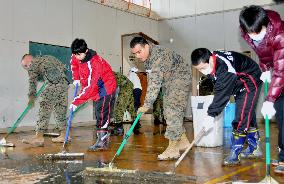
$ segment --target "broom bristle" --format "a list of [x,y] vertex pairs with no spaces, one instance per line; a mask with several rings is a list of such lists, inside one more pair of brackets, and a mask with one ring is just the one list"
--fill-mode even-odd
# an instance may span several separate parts
[[54,160],[63,159],[71,160],[72,159],[84,159],[84,153],[59,153],[55,154],[45,154],[44,157],[46,159]]

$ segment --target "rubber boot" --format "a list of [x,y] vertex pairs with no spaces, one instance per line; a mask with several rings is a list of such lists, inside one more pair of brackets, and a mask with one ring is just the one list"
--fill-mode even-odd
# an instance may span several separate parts
[[141,126],[140,120],[139,120],[133,130],[133,132],[135,135],[139,135],[140,134],[140,130]]
[[162,154],[158,155],[157,159],[161,161],[166,160],[174,160],[179,158],[180,156],[179,150],[177,146],[178,141],[173,141],[169,140],[169,144],[165,151]]
[[278,174],[282,174],[283,176],[284,172],[284,162],[280,162],[279,162],[277,167],[276,165],[276,169],[275,167],[274,172]]
[[243,146],[245,142],[246,138],[246,134],[240,132],[234,131],[232,133],[232,145],[231,150],[229,156],[225,158],[223,162],[223,166],[230,166],[239,165],[240,163],[240,154],[243,148]]
[[247,138],[248,146],[246,149],[241,152],[241,158],[252,158],[256,159],[257,158],[261,158],[263,154],[260,145],[260,139],[259,132],[256,128],[252,128],[248,130]]
[[112,125],[109,125],[108,129],[111,136],[113,135],[114,136],[122,136],[124,135],[123,124],[121,123],[116,123]]
[[96,151],[107,150],[109,147],[110,139],[110,135],[108,131],[109,130],[97,130],[97,139],[96,143],[88,148],[88,151]]
[[183,133],[180,140],[178,141],[177,146],[179,150],[180,151],[184,151],[188,148],[190,144],[185,133]]
[[[65,139],[66,133],[67,132],[61,132],[60,136],[59,136],[55,138],[50,139],[53,141],[51,142],[58,143],[63,143]],[[71,141],[70,132],[69,133],[68,138],[68,142],[70,142]]]
[[36,135],[30,137],[22,140],[23,143],[28,144],[34,147],[43,147],[44,145],[44,137],[42,132],[36,132]]

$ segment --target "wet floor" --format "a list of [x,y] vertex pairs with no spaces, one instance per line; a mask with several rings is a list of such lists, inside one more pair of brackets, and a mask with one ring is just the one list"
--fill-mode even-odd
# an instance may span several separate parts
[[[83,162],[53,162],[43,159],[41,155],[47,153],[57,153],[61,152],[62,144],[53,144],[50,137],[45,139],[45,147],[39,148],[31,148],[24,144],[22,144],[20,140],[25,137],[33,134],[33,132],[16,133],[11,135],[7,140],[16,144],[16,148],[1,148],[0,160],[0,183],[23,183],[67,183],[65,184],[73,183],[77,184],[86,183],[126,183],[126,180],[114,181],[106,179],[94,179],[90,180],[83,177],[81,172],[87,167],[97,167],[101,162],[108,163],[114,155],[122,140],[122,136],[111,136],[112,145],[109,151],[99,152],[86,152],[87,148],[93,143],[92,139],[93,135],[92,127],[78,127],[73,129],[72,134],[72,141],[69,147],[69,151],[76,153],[82,152],[86,154]],[[257,160],[242,160],[242,165],[235,167],[221,167],[223,158],[229,153],[229,143],[230,129],[224,129],[225,138],[223,147],[207,148],[194,147],[189,153],[176,170],[177,174],[189,176],[194,176],[197,178],[196,183],[229,183],[233,181],[258,182],[265,177],[265,159]],[[167,146],[167,140],[160,134],[153,135],[152,127],[147,125],[142,130],[142,134],[132,136],[121,154],[115,161],[115,166],[121,169],[138,170],[149,172],[167,172],[172,171],[175,161],[157,161],[156,158]],[[271,142],[272,158],[276,158],[277,146],[277,131],[276,124],[271,124]],[[193,138],[192,122],[185,122],[188,136],[191,142]],[[280,175],[275,175],[272,167],[272,177],[281,183],[284,183],[284,177]],[[262,138],[264,134],[263,125],[260,125]],[[262,142],[263,152],[265,147],[264,142]],[[133,181],[127,181],[130,183],[136,183]]]

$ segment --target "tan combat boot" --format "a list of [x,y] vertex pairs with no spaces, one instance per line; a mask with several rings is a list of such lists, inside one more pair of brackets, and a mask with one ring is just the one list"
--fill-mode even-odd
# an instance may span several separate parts
[[30,137],[26,139],[23,139],[22,142],[26,144],[29,144],[34,147],[43,147],[44,145],[44,140],[43,133],[39,132],[36,132],[36,135]]
[[188,148],[190,144],[185,133],[183,133],[180,140],[178,141],[177,146],[179,150],[180,151],[184,151]]
[[[65,139],[66,133],[66,132],[63,133],[61,132],[60,136],[59,136],[55,138],[53,138],[51,139],[53,143],[63,143]],[[70,142],[71,141],[70,132],[69,133],[68,138],[68,142]]]
[[162,154],[158,155],[157,159],[161,161],[166,160],[174,160],[179,158],[180,156],[179,150],[177,146],[178,141],[173,141],[169,140],[169,144],[167,148]]

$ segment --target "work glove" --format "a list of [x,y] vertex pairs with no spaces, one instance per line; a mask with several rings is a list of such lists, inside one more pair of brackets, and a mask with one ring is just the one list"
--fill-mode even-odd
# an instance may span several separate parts
[[29,105],[32,107],[30,108],[34,107],[35,98],[37,98],[33,95],[29,95],[29,99],[28,104]]
[[73,104],[71,104],[69,108],[71,112],[71,110],[74,112],[76,110],[77,106]]
[[146,114],[144,113],[148,111],[151,109],[143,106],[139,108],[138,108],[137,113],[138,115],[141,111],[142,114]]
[[206,123],[204,127],[206,132],[209,131],[209,130],[214,128],[215,123],[213,122],[215,122],[215,118],[208,115],[206,116],[205,116],[204,120]]
[[263,104],[261,111],[262,114],[265,119],[267,114],[268,118],[269,119],[270,119],[275,115],[276,111],[274,107],[274,103],[269,101],[265,101]]
[[78,86],[82,85],[80,83],[80,80],[74,80],[73,83],[74,86],[78,85]]
[[271,75],[270,71],[264,71],[266,72],[262,72],[260,79],[264,82],[267,81],[269,84],[271,81]]

